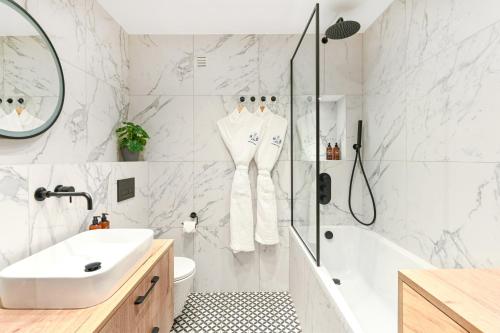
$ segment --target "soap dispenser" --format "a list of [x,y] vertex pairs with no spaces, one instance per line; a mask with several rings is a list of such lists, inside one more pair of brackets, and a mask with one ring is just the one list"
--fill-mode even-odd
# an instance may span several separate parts
[[102,213],[101,220],[101,222],[99,224],[102,230],[103,229],[109,229],[110,227],[110,222],[107,218],[108,213]]
[[99,223],[99,216],[94,216],[92,222],[93,223],[89,226],[89,230],[92,230],[101,229],[101,225]]
[[335,146],[333,148],[333,160],[340,160],[341,158],[340,151],[340,147],[339,149],[338,143],[335,143]]
[[328,145],[326,149],[326,159],[328,160],[332,160],[334,159],[333,150],[333,149],[330,143],[328,143]]

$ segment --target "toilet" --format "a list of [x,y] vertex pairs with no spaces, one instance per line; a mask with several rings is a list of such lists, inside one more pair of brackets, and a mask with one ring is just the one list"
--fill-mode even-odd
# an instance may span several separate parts
[[195,262],[191,259],[183,257],[174,257],[174,295],[173,293],[174,301],[174,318],[181,314],[187,299],[193,288],[193,283],[195,272]]

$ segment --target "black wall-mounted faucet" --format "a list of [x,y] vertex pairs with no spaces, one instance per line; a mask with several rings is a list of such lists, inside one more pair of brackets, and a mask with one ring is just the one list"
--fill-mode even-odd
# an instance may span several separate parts
[[70,197],[70,204],[72,201],[72,197],[84,197],[87,201],[87,209],[92,211],[93,207],[92,197],[89,193],[85,192],[76,192],[74,186],[67,186],[59,185],[55,187],[54,191],[48,191],[43,187],[39,187],[35,192],[34,196],[37,201],[43,201],[48,198],[53,197],[59,198],[64,197]]

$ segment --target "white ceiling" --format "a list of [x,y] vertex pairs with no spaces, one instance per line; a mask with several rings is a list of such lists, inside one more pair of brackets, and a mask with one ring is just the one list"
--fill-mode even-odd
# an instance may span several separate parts
[[[98,0],[113,18],[130,34],[282,34],[289,34],[302,32],[315,4],[315,0],[140,0]],[[351,19],[359,21],[362,26],[362,31],[374,21],[393,0],[320,0],[320,20],[323,30],[342,15],[346,20]]]

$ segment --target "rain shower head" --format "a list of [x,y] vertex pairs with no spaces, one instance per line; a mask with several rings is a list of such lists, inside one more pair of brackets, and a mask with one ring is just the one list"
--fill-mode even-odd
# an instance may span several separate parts
[[359,31],[361,27],[359,23],[355,21],[345,21],[341,16],[334,25],[329,27],[326,31],[326,36],[322,39],[323,43],[327,43],[328,39],[335,39],[335,40],[348,38],[355,34]]

